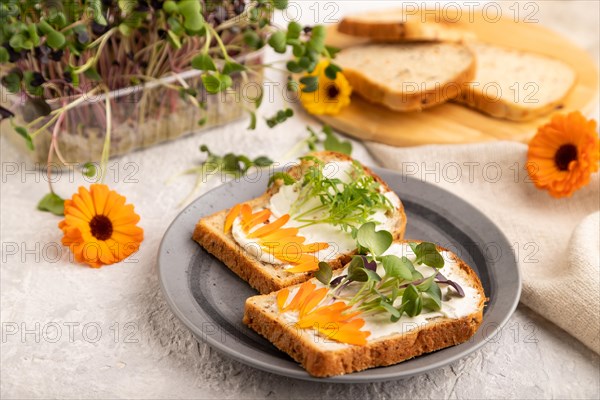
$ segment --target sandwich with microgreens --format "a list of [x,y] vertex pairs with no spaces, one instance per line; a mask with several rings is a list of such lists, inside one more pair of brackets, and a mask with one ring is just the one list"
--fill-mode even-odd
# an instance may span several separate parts
[[303,283],[268,294],[248,298],[245,305],[244,323],[267,339],[298,362],[313,376],[326,377],[350,373],[374,367],[391,365],[420,355],[465,342],[474,335],[481,324],[486,297],[479,279],[475,272],[455,254],[432,243],[412,241],[397,241],[389,231],[376,231],[376,225],[370,222],[358,228],[356,238],[358,251],[342,270],[333,271],[327,262],[320,262],[315,278]]
[[380,230],[384,229],[397,239],[403,239],[406,223],[406,217],[400,199],[378,176],[355,160],[343,154],[326,151],[316,152],[301,158],[299,163],[284,171],[274,173],[263,195],[201,219],[197,224],[192,238],[221,261],[235,273],[263,294],[306,281],[319,271],[319,262],[327,262],[333,270],[343,267],[356,251],[355,240],[359,227],[370,221]]

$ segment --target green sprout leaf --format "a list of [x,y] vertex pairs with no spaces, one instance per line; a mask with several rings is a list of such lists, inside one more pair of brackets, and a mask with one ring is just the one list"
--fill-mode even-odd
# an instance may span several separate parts
[[271,35],[268,41],[268,44],[278,53],[285,53],[287,47],[286,44],[286,34],[282,31],[277,31]]
[[214,75],[207,74],[202,76],[202,81],[208,93],[215,94],[219,92],[220,86],[221,84],[219,78]]
[[335,58],[335,56],[342,50],[339,48],[335,47],[326,45],[325,48],[327,52],[331,58]]
[[440,253],[438,252],[435,244],[428,242],[423,242],[415,246],[411,243],[411,247],[415,253],[416,257],[415,263],[420,264],[424,264],[432,267],[437,269],[441,269],[444,265],[444,260]]
[[404,310],[408,316],[413,317],[421,313],[423,307],[421,294],[415,286],[411,284],[406,288],[402,297],[402,302],[405,303]]
[[265,156],[262,156],[258,157],[253,160],[253,164],[259,167],[265,167],[269,166],[273,164],[273,160]]
[[0,47],[0,63],[7,63],[9,60],[9,54],[6,48],[2,47]]
[[300,79],[300,84],[301,82],[304,86],[302,89],[303,92],[308,93],[314,92],[318,89],[318,85],[319,81],[317,76],[305,76]]
[[440,288],[434,281],[424,293],[423,300],[423,307],[427,308],[433,311],[439,311],[442,306],[442,294]]
[[82,174],[88,178],[92,178],[96,176],[97,172],[97,168],[95,164],[91,162],[88,162],[83,165],[82,170]]
[[232,86],[233,81],[228,75],[224,75],[217,73],[214,74],[206,74],[202,76],[202,80],[207,92],[211,94],[215,94],[221,92]]
[[287,8],[288,2],[288,0],[273,0],[273,4],[275,8],[279,10],[283,10]]
[[181,48],[182,45],[178,35],[172,30],[168,30],[167,33],[169,41],[174,47],[178,49]]
[[175,1],[169,0],[168,0],[163,3],[163,9],[166,13],[171,14],[178,12],[178,7]]
[[307,45],[309,49],[319,54],[325,50],[325,46],[326,30],[325,26],[318,25],[313,27],[311,34],[311,37],[308,42]]
[[19,93],[21,86],[21,81],[22,75],[20,71],[19,72],[15,71],[12,71],[6,75],[2,77],[1,82],[4,87],[11,93]]
[[302,26],[298,23],[294,21],[291,21],[288,25],[287,33],[286,35],[287,39],[288,39],[288,44],[292,44],[289,40],[292,39],[297,39],[299,38],[302,31]]
[[201,2],[197,1],[191,1],[180,1],[177,5],[179,13],[183,16],[184,20],[184,26],[188,31],[193,32],[200,32],[204,28],[205,22],[204,18],[202,14]]
[[315,277],[322,283],[325,285],[329,285],[330,282],[332,277],[332,270],[328,263],[326,262],[319,262],[318,267],[319,265],[319,270],[315,273]]
[[24,127],[20,126],[15,126],[14,128],[17,133],[25,139],[27,147],[31,150],[34,150],[34,147],[32,139],[30,135],[26,129]]
[[299,73],[305,70],[295,61],[288,61],[286,65],[287,70],[293,73]]
[[48,193],[41,199],[37,206],[37,210],[49,212],[55,215],[60,216],[64,215],[64,200],[59,196],[54,193]]
[[271,186],[276,180],[282,180],[284,185],[291,185],[295,183],[296,181],[292,176],[287,173],[283,172],[276,172],[271,175],[267,186]]
[[249,112],[250,116],[250,122],[248,127],[247,128],[248,130],[252,130],[256,129],[257,119],[256,113],[252,111]]
[[95,67],[90,67],[84,71],[84,76],[85,76],[89,79],[95,81],[101,81],[102,79],[101,75],[99,74]]
[[270,129],[284,122],[288,119],[294,115],[292,109],[288,108],[287,108],[283,110],[279,110],[273,117],[269,118],[266,119],[266,122]]
[[391,233],[384,230],[378,231],[374,228],[377,226],[373,222],[369,222],[362,225],[358,230],[356,239],[359,245],[369,250],[373,256],[380,256],[387,250],[393,241],[393,237]]
[[87,4],[91,12],[92,17],[95,22],[100,25],[105,26],[107,25],[107,22],[103,14],[102,9],[102,0],[87,0]]
[[329,79],[334,80],[335,80],[337,76],[337,73],[341,71],[341,68],[338,66],[332,63],[331,63],[326,67],[325,72],[326,75]]
[[219,79],[221,83],[221,86],[220,91],[223,91],[229,88],[233,85],[233,81],[231,77],[227,75],[219,74]]
[[259,35],[254,31],[249,29],[244,32],[244,33],[243,37],[244,41],[250,48],[257,49],[262,48],[264,45],[263,41]]
[[422,292],[426,292],[430,288],[433,283],[435,278],[435,274],[433,274],[424,281],[416,286],[419,291]]
[[387,255],[382,257],[381,261],[386,274],[386,276],[408,280],[412,280],[412,271],[414,268],[410,260],[404,256],[400,258],[394,255]]
[[384,308],[385,310],[391,314],[392,318],[396,318],[396,321],[400,318],[401,314],[399,310],[394,307],[390,304],[384,301],[383,300],[380,304],[380,306]]
[[245,71],[246,67],[238,63],[231,61],[226,61],[224,65],[222,70],[222,74],[229,75],[234,74],[232,73],[238,72]]
[[365,282],[369,281],[369,276],[367,272],[368,271],[363,268],[357,268],[350,272],[350,270],[348,274],[348,278],[350,281],[361,282]]
[[325,133],[326,137],[323,143],[325,150],[337,152],[349,155],[353,154],[352,153],[352,146],[351,142],[347,141],[341,141],[333,132],[330,126],[326,125],[323,128],[323,132]]
[[191,64],[193,68],[204,71],[217,71],[215,64],[211,57],[207,54],[200,54],[191,59]]

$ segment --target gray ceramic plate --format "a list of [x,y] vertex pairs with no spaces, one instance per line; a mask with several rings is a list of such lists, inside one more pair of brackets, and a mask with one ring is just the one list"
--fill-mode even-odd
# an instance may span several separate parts
[[293,360],[243,324],[242,319],[245,299],[257,293],[219,261],[206,252],[191,239],[195,224],[202,217],[260,195],[265,189],[268,178],[267,174],[253,181],[230,182],[211,191],[196,200],[175,219],[164,236],[158,254],[159,274],[165,296],[174,313],[197,337],[237,360],[259,369],[299,379],[338,382],[369,382],[396,379],[422,373],[446,365],[478,349],[491,339],[507,321],[518,303],[521,287],[521,281],[512,248],[500,231],[491,221],[472,206],[450,193],[434,186],[387,170],[374,169],[402,199],[408,219],[406,238],[432,241],[452,250],[460,256],[478,273],[489,300],[485,309],[483,323],[474,337],[465,343],[412,359],[393,366],[377,368],[328,379],[313,378]]

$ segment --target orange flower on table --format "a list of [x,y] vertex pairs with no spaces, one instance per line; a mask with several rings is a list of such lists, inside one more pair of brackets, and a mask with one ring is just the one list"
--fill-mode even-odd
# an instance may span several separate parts
[[[325,71],[330,65],[330,61],[322,60],[311,73],[307,74],[307,77],[318,78],[318,86],[316,90],[310,92],[300,91],[300,100],[305,109],[311,114],[318,115],[326,114],[327,115],[336,115],[344,108],[350,104],[352,89],[348,81],[342,72],[338,71],[334,79],[329,78]],[[302,84],[301,89],[306,88],[306,85]]]
[[277,302],[280,312],[298,311],[297,327],[301,329],[315,329],[328,338],[339,342],[356,345],[365,345],[370,332],[359,330],[364,326],[365,321],[357,317],[361,311],[349,312],[351,307],[340,301],[327,305],[319,306],[326,296],[328,291],[325,287],[317,289],[315,284],[311,282],[305,282],[300,287],[290,302],[286,305],[289,295],[289,289],[282,289],[277,294]]
[[319,243],[304,244],[306,239],[298,234],[298,228],[282,228],[291,217],[287,214],[272,222],[267,222],[271,216],[271,211],[266,209],[253,213],[251,207],[247,204],[238,204],[230,210],[225,220],[224,231],[229,231],[232,227],[235,220],[239,215],[242,229],[249,239],[254,239],[258,241],[262,250],[276,258],[291,265],[286,271],[293,273],[315,271],[319,269],[318,265],[319,261],[313,253],[328,248],[328,243]]
[[569,197],[577,190],[589,183],[591,174],[599,170],[599,142],[595,120],[588,120],[579,112],[573,112],[567,115],[560,114],[553,117],[550,123],[540,127],[537,133],[529,143],[528,158],[528,173],[538,188],[547,190],[554,197]]
[[143,239],[143,231],[137,224],[140,218],[134,211],[133,205],[125,204],[126,198],[113,191],[109,190],[107,186],[102,184],[92,184],[89,191],[85,187],[80,187],[77,193],[69,200],[65,200],[64,207],[65,219],[58,224],[64,235],[62,241],[63,245],[68,246],[78,262],[87,264],[92,267],[96,268],[121,261],[137,251]]

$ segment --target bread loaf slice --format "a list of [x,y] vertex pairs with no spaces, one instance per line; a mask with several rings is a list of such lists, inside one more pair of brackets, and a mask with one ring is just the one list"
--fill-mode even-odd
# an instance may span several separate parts
[[335,61],[340,67],[356,93],[370,102],[380,104],[397,111],[411,111],[425,109],[445,102],[459,95],[464,84],[475,77],[476,62],[472,53],[466,46],[452,43],[422,43],[418,44],[371,44],[343,49],[337,56]]
[[[474,335],[482,322],[484,306],[486,299],[480,280],[474,271],[456,255],[438,246],[438,248],[447,263],[440,271],[444,276],[460,284],[465,292],[464,300],[469,304],[452,315],[454,306],[442,305],[441,312],[431,312],[420,315],[419,324],[405,314],[396,322],[391,322],[388,315],[374,321],[375,316],[364,316],[365,324],[362,329],[369,330],[370,334],[365,345],[355,345],[337,342],[329,338],[324,337],[314,329],[299,329],[295,324],[294,315],[290,313],[281,313],[277,301],[277,293],[248,298],[245,305],[244,323],[289,355],[306,369],[309,374],[318,377],[326,377],[350,373],[380,366],[389,366],[414,357],[465,342]],[[411,257],[407,243],[397,243],[407,248],[407,257],[414,261],[414,252]],[[326,297],[317,307],[331,302],[330,298]],[[443,290],[444,296],[450,296],[447,286]],[[293,293],[298,287],[291,287],[286,289]],[[314,278],[315,286],[323,286]],[[382,327],[380,332],[375,331],[377,327]]]
[[468,43],[477,58],[477,71],[474,79],[466,88],[456,100],[491,116],[516,121],[526,121],[545,115],[554,110],[562,108],[564,100],[575,83],[576,75],[573,69],[563,62],[543,55],[481,43]]
[[475,37],[474,33],[470,32],[465,25],[460,22],[458,16],[446,12],[442,13],[431,10],[408,10],[396,9],[370,12],[344,17],[338,26],[338,31],[345,34],[369,39],[376,42],[436,41],[454,42]]
[[[221,261],[235,273],[261,293],[266,293],[309,280],[315,272],[290,273],[283,266],[260,261],[236,241],[231,231],[225,232],[224,229],[226,217],[229,210],[223,210],[212,215],[199,220],[193,233],[193,239]],[[399,207],[390,213],[387,225],[392,227],[391,232],[395,238],[403,238],[406,225],[406,218],[402,204],[399,200]],[[271,197],[279,191],[281,185],[276,183],[261,196],[246,203],[254,209],[268,208]],[[311,154],[325,163],[337,161],[341,162],[354,161],[350,157],[339,153],[324,151]],[[340,268],[348,262],[353,252],[339,254],[335,259],[328,260],[333,269]],[[296,179],[301,178],[306,170],[308,162],[303,162],[288,169],[288,173]],[[373,172],[368,167],[363,167],[366,174],[371,175],[381,186],[384,191],[391,192],[390,188]]]

